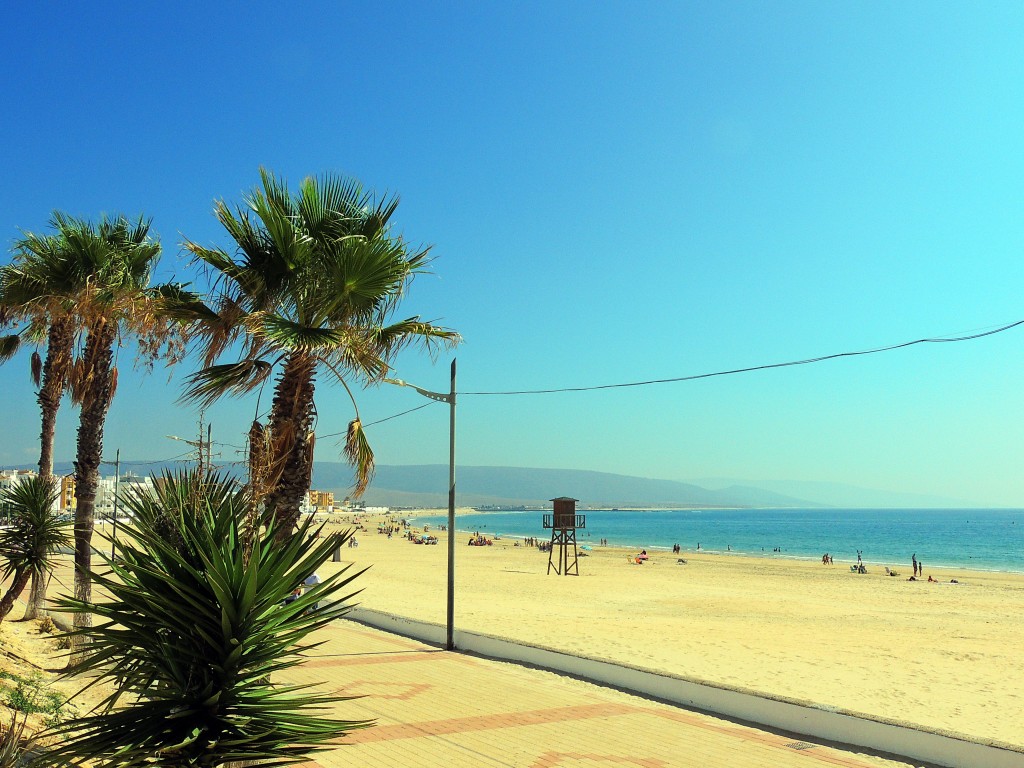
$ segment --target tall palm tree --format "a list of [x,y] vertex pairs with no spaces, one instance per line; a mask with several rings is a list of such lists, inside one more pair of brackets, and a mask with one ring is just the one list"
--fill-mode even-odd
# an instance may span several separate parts
[[[88,280],[87,266],[77,261],[67,248],[65,240],[59,233],[51,235],[26,234],[13,246],[14,262],[0,269],[0,302],[5,306],[8,322],[23,322],[21,330],[0,340],[0,363],[17,353],[23,338],[38,341],[45,337],[46,359],[42,360],[38,352],[33,353],[31,360],[32,379],[38,389],[37,398],[40,407],[42,420],[39,474],[45,477],[53,474],[53,446],[56,417],[71,367],[75,327],[75,301]],[[61,216],[56,213],[50,222],[56,226]]]
[[[13,246],[14,262],[0,269],[0,304],[5,325],[20,326],[17,333],[0,338],[0,362],[4,362],[17,352],[25,339],[38,344],[45,342],[45,362],[36,350],[31,357],[31,372],[41,413],[39,475],[47,478],[53,474],[53,448],[57,413],[67,386],[73,360],[73,347],[77,326],[75,314],[76,299],[88,283],[90,265],[76,259],[60,232],[61,214],[55,212],[50,224],[57,229],[57,234],[43,235],[27,232]],[[26,619],[37,618],[45,607],[45,582],[39,573],[34,573]]]
[[61,519],[54,505],[59,493],[54,477],[33,476],[4,491],[0,501],[8,506],[11,516],[9,525],[0,529],[0,557],[4,558],[3,576],[12,580],[9,589],[0,601],[0,622],[6,617],[33,574],[44,576],[53,569],[53,556],[62,548],[70,543],[66,524]]
[[[138,345],[139,355],[149,363],[161,356],[174,361],[181,352],[174,335],[174,329],[161,314],[160,292],[149,287],[150,273],[161,251],[160,244],[149,235],[150,220],[141,217],[133,221],[123,216],[102,218],[97,224],[61,214],[54,217],[70,255],[87,269],[88,278],[76,299],[76,317],[84,336],[84,344],[70,372],[69,379],[73,402],[80,407],[75,466],[76,496],[75,527],[75,598],[86,604],[91,598],[91,540],[94,527],[94,514],[106,416],[116,388],[117,371],[114,365],[114,348],[123,335],[132,336]],[[91,614],[80,612],[73,617],[77,630],[91,625]]]
[[[356,471],[355,494],[362,494],[373,473],[373,454],[363,432],[350,382],[365,385],[379,383],[387,374],[395,352],[413,343],[431,351],[439,344],[455,345],[460,337],[454,332],[415,317],[394,321],[393,314],[415,274],[424,271],[429,261],[427,248],[412,248],[391,230],[390,221],[399,201],[394,197],[377,200],[356,181],[330,175],[304,179],[294,197],[283,181],[261,168],[261,182],[234,211],[223,200],[215,203],[215,215],[236,243],[236,255],[187,241],[184,246],[210,268],[215,278],[211,303],[182,307],[182,314],[193,318],[192,333],[202,346],[204,367],[191,377],[184,399],[207,405],[225,394],[251,393],[278,371],[268,423],[253,431],[263,434],[272,471],[265,503],[266,512],[277,520],[280,537],[287,538],[297,520],[302,497],[309,490],[312,467],[315,381],[321,375],[341,384],[351,397],[356,416],[349,424],[345,455]],[[218,358],[241,349],[240,360],[217,364]]]

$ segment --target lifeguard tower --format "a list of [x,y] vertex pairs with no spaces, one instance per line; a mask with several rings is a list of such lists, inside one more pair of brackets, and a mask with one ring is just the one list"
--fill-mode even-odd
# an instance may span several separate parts
[[[551,543],[549,551],[548,575],[553,570],[558,575],[578,575],[578,556],[575,530],[585,528],[585,516],[575,514],[576,498],[560,497],[551,500],[553,504],[553,514],[544,514],[543,527],[552,530]],[[571,562],[569,554],[570,543],[572,551]]]

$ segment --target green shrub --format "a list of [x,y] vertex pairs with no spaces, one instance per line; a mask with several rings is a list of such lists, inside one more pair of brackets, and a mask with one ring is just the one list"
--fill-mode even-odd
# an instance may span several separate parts
[[260,524],[247,499],[229,479],[188,474],[161,478],[156,498],[133,496],[124,501],[133,518],[115,559],[103,557],[110,571],[93,575],[94,584],[111,596],[107,602],[85,603],[66,598],[60,602],[67,609],[92,611],[95,625],[77,631],[87,638],[85,657],[71,672],[87,672],[116,689],[96,711],[57,725],[50,733],[59,738],[47,757],[50,764],[102,768],[216,768],[232,761],[258,761],[266,767],[298,762],[327,742],[368,723],[333,720],[317,713],[346,697],[311,692],[308,686],[274,685],[274,674],[300,663],[302,654],[317,646],[303,638],[344,614],[351,595],[338,595],[358,574],[336,573],[289,604],[283,602],[350,534],[323,535],[307,521],[292,537],[278,542],[276,528]]

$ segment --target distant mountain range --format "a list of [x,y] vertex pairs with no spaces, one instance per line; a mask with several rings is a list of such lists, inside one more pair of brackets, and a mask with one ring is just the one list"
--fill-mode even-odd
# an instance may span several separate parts
[[[560,495],[579,499],[581,507],[616,508],[695,508],[718,507],[789,508],[843,507],[850,508],[963,508],[977,506],[966,500],[920,494],[885,491],[835,483],[804,481],[769,481],[753,483],[734,479],[710,478],[689,483],[581,470],[461,466],[457,468],[457,502],[459,506],[539,506]],[[363,499],[370,505],[439,508],[447,506],[448,465],[378,465],[375,476]],[[314,462],[313,487],[334,492],[339,501],[349,493],[352,481],[352,468],[340,462]],[[122,469],[140,474],[159,473],[165,466],[123,461]],[[73,471],[70,461],[56,464],[55,472],[66,474]],[[171,471],[182,466],[178,463],[166,465]]]
[[[533,506],[546,504],[554,497],[569,496],[579,499],[582,505],[596,507],[677,507],[820,506],[812,500],[796,498],[759,489],[736,486],[713,490],[686,483],[579,470],[465,466],[457,468],[457,502],[459,506]],[[374,505],[441,507],[447,506],[448,470],[447,465],[385,465],[377,468],[375,478],[365,497],[366,503]],[[338,495],[351,484],[351,469],[344,464],[316,462],[314,466],[314,485],[321,489],[333,489]]]

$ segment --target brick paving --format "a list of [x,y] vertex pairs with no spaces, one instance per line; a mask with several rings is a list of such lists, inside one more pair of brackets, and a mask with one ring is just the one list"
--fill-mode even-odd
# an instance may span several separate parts
[[344,720],[375,720],[373,727],[356,730],[339,739],[336,746],[303,763],[301,768],[339,768],[353,766],[407,766],[411,767],[504,766],[518,768],[667,768],[677,766],[722,768],[906,768],[912,764],[761,730],[544,671],[443,650],[348,621],[341,621],[321,631],[316,657],[285,674],[288,682],[322,684],[324,690],[355,698],[335,704],[332,715]]

